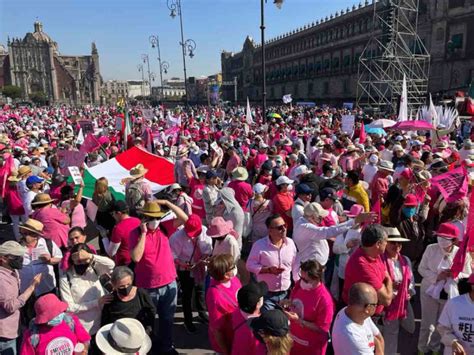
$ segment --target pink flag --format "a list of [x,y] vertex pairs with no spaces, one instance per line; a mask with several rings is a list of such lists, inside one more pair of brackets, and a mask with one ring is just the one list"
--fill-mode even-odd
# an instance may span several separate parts
[[361,125],[359,135],[359,142],[360,144],[364,144],[366,140],[366,136],[365,127],[363,122],[361,122]]
[[462,198],[466,196],[468,191],[468,176],[466,168],[463,166],[448,172],[432,178],[431,183],[439,189],[444,198],[448,203],[453,202]]
[[85,153],[89,153],[94,151],[100,148],[100,143],[96,137],[93,134],[89,133],[85,138],[84,142],[81,146],[80,148],[80,152]]
[[467,229],[462,242],[454,258],[452,267],[451,268],[453,278],[456,278],[459,274],[464,268],[465,261],[467,252],[473,250],[474,246],[474,193],[471,193],[470,200],[469,210],[467,222]]

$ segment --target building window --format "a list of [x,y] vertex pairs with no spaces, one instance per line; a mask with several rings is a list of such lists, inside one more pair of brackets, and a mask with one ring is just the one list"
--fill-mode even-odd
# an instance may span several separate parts
[[344,94],[348,94],[349,92],[349,80],[345,79],[344,81],[343,79],[343,92]]
[[464,7],[465,0],[449,0],[449,9],[457,8],[460,7]]
[[323,94],[325,95],[329,94],[329,82],[325,81],[327,82],[323,82]]
[[452,47],[454,49],[462,49],[463,47],[463,34],[456,34],[451,37]]
[[311,83],[308,83],[308,96],[313,95],[314,86],[313,82],[309,82]]

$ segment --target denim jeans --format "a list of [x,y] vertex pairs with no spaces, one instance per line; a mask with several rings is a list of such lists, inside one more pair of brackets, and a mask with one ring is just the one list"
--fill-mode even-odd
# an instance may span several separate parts
[[156,308],[159,319],[158,322],[158,326],[155,326],[154,337],[156,339],[159,353],[165,353],[171,351],[173,347],[172,331],[173,329],[174,318],[177,302],[177,284],[175,280],[169,284],[158,288],[149,289],[147,290]]
[[275,309],[279,303],[287,297],[288,293],[288,291],[284,291],[274,292],[269,291],[264,297],[264,303],[261,309],[261,311],[265,311]]
[[17,354],[16,345],[16,339],[11,339],[13,340],[0,340],[0,355],[15,355]]

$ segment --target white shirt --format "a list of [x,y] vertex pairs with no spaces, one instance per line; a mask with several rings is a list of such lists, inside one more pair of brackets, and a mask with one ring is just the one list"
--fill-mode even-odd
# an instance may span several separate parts
[[33,212],[33,207],[32,209],[31,203],[37,194],[38,193],[30,190],[26,193],[26,194],[23,201],[23,206],[25,211],[25,215],[28,216]]
[[[468,293],[448,300],[445,305],[439,319],[439,324],[451,329],[451,334],[455,336],[468,355],[474,354],[474,303]],[[445,344],[444,355],[452,355],[451,341],[444,342],[442,338],[443,343]]]
[[364,181],[368,183],[369,184],[369,186],[378,170],[378,167],[375,165],[369,163],[369,164],[364,165],[362,172],[364,179]]
[[63,256],[61,251],[56,244],[52,241],[52,256],[49,251],[45,239],[40,237],[35,248],[27,249],[23,257],[23,268],[19,271],[21,283],[20,289],[20,293],[23,293],[31,284],[35,275],[39,273],[43,274],[41,282],[35,289],[35,294],[38,296],[51,291],[56,287],[56,281],[53,266],[39,259],[38,260],[39,255],[46,254],[54,258],[62,258]]
[[375,348],[374,338],[380,334],[380,332],[370,317],[366,319],[362,325],[353,322],[345,313],[347,306],[337,313],[332,332],[333,338],[334,355],[361,355],[374,354]]
[[304,207],[309,203],[303,201],[299,198],[297,198],[294,205],[293,205],[291,213],[293,221],[297,221],[300,217],[303,217],[304,213]]
[[234,261],[237,262],[237,261],[240,257],[240,249],[237,240],[234,236],[230,235],[227,235],[225,239],[222,241],[216,241],[216,242],[213,249],[212,255],[230,254],[234,257]]
[[350,229],[347,233],[339,234],[336,239],[333,245],[333,252],[339,256],[338,260],[339,260],[337,268],[339,278],[344,279],[345,277],[345,270],[347,262],[350,256],[359,246],[359,244],[351,249],[347,248],[347,243],[352,240],[359,240],[360,242],[361,236],[361,228],[356,229]]
[[316,226],[315,224],[310,223],[306,218],[302,217],[296,221],[293,235],[293,239],[298,249],[293,271],[293,277],[296,282],[297,278],[300,262],[315,259],[322,265],[326,265],[329,255],[329,247],[326,239],[334,237],[349,230],[354,225],[354,221],[350,220],[335,226],[327,227]]
[[[195,247],[194,241],[188,237],[184,229],[184,228],[178,230],[170,236],[169,242],[172,252],[174,259],[178,259],[183,262],[194,263],[193,259],[196,252]],[[196,248],[199,248],[201,255],[210,255],[212,252],[212,239],[206,234],[207,228],[203,225],[201,234],[197,237]]]

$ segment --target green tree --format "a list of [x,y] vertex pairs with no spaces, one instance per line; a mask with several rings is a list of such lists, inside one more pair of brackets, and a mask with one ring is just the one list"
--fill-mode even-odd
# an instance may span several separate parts
[[39,105],[43,105],[47,104],[48,100],[48,99],[45,93],[41,91],[37,91],[30,94],[29,96],[31,100],[32,101],[36,104]]
[[9,97],[12,99],[16,99],[21,97],[22,95],[22,91],[20,87],[12,85],[7,85],[2,88],[2,94],[7,97]]

